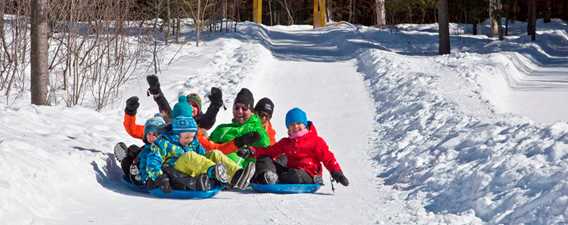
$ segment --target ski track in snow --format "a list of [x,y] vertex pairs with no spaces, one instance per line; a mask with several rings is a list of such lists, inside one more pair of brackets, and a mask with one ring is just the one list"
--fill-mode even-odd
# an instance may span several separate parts
[[[554,118],[567,118],[531,109],[524,111],[516,108],[524,90],[528,95],[537,95],[528,101],[551,99],[550,104],[563,102],[557,99],[566,91],[566,49],[562,44],[568,41],[565,31],[553,30],[567,25],[546,25],[540,33],[543,40],[531,45],[524,37],[505,42],[465,35],[451,38],[458,53],[445,56],[431,56],[428,52],[435,52],[433,32],[436,28],[423,25],[418,29],[402,25],[395,31],[342,24],[314,30],[307,26],[278,26],[271,28],[244,23],[239,32],[209,37],[202,48],[185,48],[170,66],[164,66],[160,79],[165,94],[173,105],[181,93],[196,92],[203,96],[214,86],[222,87],[226,106],[230,106],[240,87],[249,87],[258,99],[268,96],[276,103],[273,123],[279,138],[284,136],[284,113],[296,105],[305,110],[333,151],[351,182],[349,188],[336,184],[336,193],[331,192],[328,173],[323,174],[326,185],[315,194],[286,195],[222,192],[212,199],[192,201],[157,199],[131,191],[121,184],[121,171],[111,153],[115,142],[140,143],[128,136],[121,126],[124,100],[134,94],[142,98],[138,114],[140,124],[157,110],[154,102],[145,95],[146,83],[144,75],[134,79],[109,109],[101,113],[81,107],[36,107],[21,101],[9,106],[1,104],[0,170],[5,171],[0,178],[0,220],[13,224],[172,224],[181,221],[185,224],[517,224],[548,224],[565,223],[568,212],[567,158],[568,154],[568,124],[561,122],[544,125],[505,112]],[[230,121],[230,110],[220,112],[217,124]],[[163,50],[168,57],[177,47]],[[204,96],[203,105],[209,105]]]

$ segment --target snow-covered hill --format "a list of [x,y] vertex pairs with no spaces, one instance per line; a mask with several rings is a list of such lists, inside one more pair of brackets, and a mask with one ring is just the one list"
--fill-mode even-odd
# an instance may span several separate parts
[[[284,113],[294,105],[304,108],[334,152],[352,184],[348,187],[336,186],[335,194],[328,184],[316,194],[283,195],[222,192],[212,199],[195,201],[156,199],[131,191],[120,182],[121,172],[111,153],[115,142],[138,143],[121,128],[124,100],[133,94],[142,98],[138,112],[140,124],[157,109],[150,97],[146,97],[145,73],[137,76],[108,108],[100,112],[81,107],[39,107],[30,105],[24,97],[10,105],[0,104],[0,220],[4,224],[228,224],[517,224],[554,224],[568,222],[568,187],[567,183],[568,123],[555,121],[568,119],[568,107],[561,104],[567,95],[568,41],[565,22],[555,21],[550,24],[539,24],[539,40],[534,44],[517,32],[503,42],[480,35],[456,35],[452,37],[453,54],[437,57],[436,27],[431,25],[402,25],[395,29],[381,29],[341,24],[315,30],[308,26],[287,26],[267,27],[246,23],[241,24],[237,33],[207,34],[203,47],[185,47],[178,53],[179,46],[165,47],[163,55],[179,55],[159,76],[167,97],[173,102],[180,93],[197,92],[204,96],[212,85],[222,87],[226,105],[230,106],[235,95],[241,87],[251,88],[256,100],[268,96],[277,104],[273,120],[279,138],[284,136]],[[230,110],[219,113],[218,123],[229,121],[231,115]],[[524,25],[518,23],[511,29],[516,32]],[[454,33],[459,33],[460,25],[453,25]]]

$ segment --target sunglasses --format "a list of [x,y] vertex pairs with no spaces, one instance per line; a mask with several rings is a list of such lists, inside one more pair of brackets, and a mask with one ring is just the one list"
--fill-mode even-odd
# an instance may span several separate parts
[[260,111],[262,112],[257,112],[257,115],[260,117],[271,118],[270,114],[266,112],[264,112]]

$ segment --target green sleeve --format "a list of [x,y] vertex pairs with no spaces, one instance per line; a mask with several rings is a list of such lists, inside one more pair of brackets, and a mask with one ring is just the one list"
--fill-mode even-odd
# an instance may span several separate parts
[[243,124],[237,124],[233,123],[229,124],[223,124],[219,126],[213,131],[209,137],[210,140],[217,143],[226,143],[231,141],[238,137],[251,132],[258,132],[261,138],[252,146],[265,147],[270,146],[270,141],[268,135],[261,122],[258,116],[254,115]]

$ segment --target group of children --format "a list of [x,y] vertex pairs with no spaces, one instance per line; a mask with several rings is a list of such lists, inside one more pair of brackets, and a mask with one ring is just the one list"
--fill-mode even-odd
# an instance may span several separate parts
[[306,113],[298,108],[291,109],[286,115],[286,125],[289,135],[276,143],[274,130],[270,121],[275,105],[269,98],[263,98],[254,105],[253,94],[245,87],[237,94],[232,108],[233,116],[232,122],[217,126],[208,136],[207,131],[213,127],[218,112],[223,105],[222,92],[217,88],[212,88],[209,95],[210,105],[204,114],[201,99],[197,93],[179,97],[172,110],[161,90],[158,79],[154,74],[147,77],[149,86],[148,90],[158,105],[160,113],[147,120],[143,126],[136,124],[136,112],[139,105],[137,96],[127,99],[123,124],[127,132],[133,137],[143,140],[144,145],[140,147],[133,145],[127,147],[122,141],[115,146],[115,156],[120,162],[126,178],[135,185],[144,185],[148,188],[159,188],[169,193],[172,189],[206,191],[216,186],[223,186],[244,190],[250,183],[271,184],[281,183],[290,184],[305,184],[322,183],[322,163],[330,172],[334,180],[345,186],[349,184],[338,163],[324,140],[319,136],[313,123],[307,119]]

